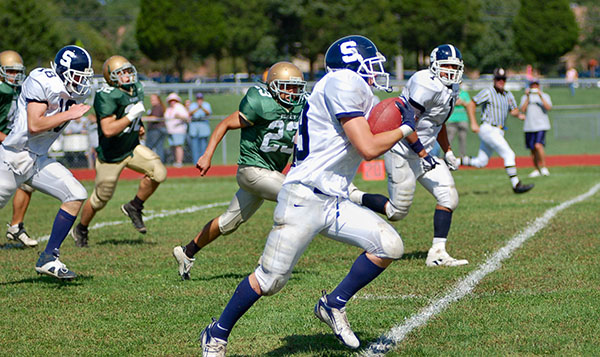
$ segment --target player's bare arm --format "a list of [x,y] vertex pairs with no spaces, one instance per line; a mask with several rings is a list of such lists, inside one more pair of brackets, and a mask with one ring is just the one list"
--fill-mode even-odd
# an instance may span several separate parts
[[7,136],[7,135],[2,132],[0,132],[0,143],[4,141]]
[[444,122],[439,133],[438,132],[437,140],[441,148],[444,153],[451,151],[451,147],[448,139],[446,126]]
[[103,118],[99,121],[104,135],[108,138],[117,135],[127,128],[131,123],[127,117],[117,119],[115,115],[111,115]]
[[470,101],[465,105],[470,124],[471,130],[475,133],[479,133],[479,126],[476,119],[476,113],[475,115],[476,109],[476,105],[474,101]]
[[215,128],[211,135],[204,154],[199,158],[196,167],[200,172],[200,176],[204,176],[208,171],[211,166],[211,161],[217,146],[221,142],[227,131],[239,129],[248,126],[248,122],[246,121],[238,110],[231,114],[220,122]]
[[370,130],[367,120],[362,116],[357,117],[352,117],[342,118],[340,121],[347,136],[352,144],[363,158],[368,161],[377,158],[387,151],[397,142],[403,138],[402,130],[399,128],[373,135]]
[[80,118],[90,109],[90,106],[85,104],[74,104],[66,111],[50,116],[46,116],[44,115],[48,107],[46,103],[31,102],[27,104],[27,111],[28,129],[31,134],[38,134],[55,128],[68,121]]

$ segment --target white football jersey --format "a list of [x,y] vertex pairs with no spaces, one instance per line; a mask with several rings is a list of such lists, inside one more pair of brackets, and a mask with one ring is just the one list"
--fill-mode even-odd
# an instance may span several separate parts
[[295,162],[288,174],[284,183],[300,183],[317,189],[326,195],[348,198],[348,186],[352,181],[361,162],[362,158],[350,142],[344,131],[339,119],[347,117],[367,116],[373,106],[374,96],[365,80],[354,71],[344,69],[329,73],[317,83],[307,101],[301,118],[296,145]]
[[47,154],[50,147],[62,132],[69,122],[66,122],[58,127],[42,133],[36,134],[30,134],[28,129],[27,112],[27,103],[34,102],[44,103],[48,105],[45,116],[51,116],[67,110],[71,105],[82,103],[86,97],[74,96],[67,91],[63,82],[53,70],[45,68],[37,68],[30,73],[22,85],[22,89],[17,102],[17,111],[15,116],[12,130],[5,140],[3,141],[2,145],[15,151],[27,150],[39,155],[43,155]]
[[[428,152],[432,150],[442,127],[453,111],[456,99],[459,93],[459,87],[457,84],[449,88],[442,83],[436,76],[431,73],[429,69],[425,69],[417,72],[410,78],[402,92],[402,96],[409,99],[410,103],[414,109],[418,120],[416,128],[417,135],[427,151]],[[418,157],[418,155],[412,151],[405,140],[401,140],[390,151],[401,155]]]

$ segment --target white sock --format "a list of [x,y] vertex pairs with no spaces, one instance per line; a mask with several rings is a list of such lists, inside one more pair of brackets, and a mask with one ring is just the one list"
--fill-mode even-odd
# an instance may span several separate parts
[[433,240],[432,244],[432,248],[440,248],[443,250],[445,250],[445,246],[446,244],[447,238],[442,238],[434,237]]
[[519,182],[519,180],[517,176],[512,176],[514,177],[510,177],[510,180],[513,188],[515,188]]

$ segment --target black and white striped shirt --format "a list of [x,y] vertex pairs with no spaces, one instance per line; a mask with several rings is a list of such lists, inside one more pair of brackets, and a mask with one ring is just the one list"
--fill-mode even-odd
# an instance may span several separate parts
[[482,121],[491,125],[503,128],[508,115],[513,109],[517,108],[516,101],[512,93],[506,90],[502,93],[498,92],[493,86],[482,90],[475,96],[472,99],[475,104],[482,106]]

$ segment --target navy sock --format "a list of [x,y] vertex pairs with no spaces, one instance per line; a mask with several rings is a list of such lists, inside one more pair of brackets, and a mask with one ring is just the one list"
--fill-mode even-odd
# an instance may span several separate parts
[[256,293],[252,288],[249,282],[249,278],[247,276],[238,286],[230,300],[219,318],[218,322],[214,326],[211,332],[213,336],[226,341],[231,331],[235,324],[245,313],[261,296]]
[[76,216],[74,216],[61,209],[60,208],[55,218],[50,237],[44,252],[48,254],[53,254],[58,257],[60,247],[65,238],[76,220]]
[[365,193],[362,198],[362,204],[373,211],[381,214],[386,215],[385,206],[389,199],[383,195],[379,194],[373,194]]
[[197,246],[194,240],[191,240],[185,247],[185,253],[188,258],[193,258],[196,253],[200,250],[200,247]]
[[327,305],[334,308],[340,309],[345,306],[348,300],[361,289],[377,277],[377,276],[386,269],[376,265],[367,258],[365,253],[363,252],[356,260],[347,275],[342,281],[327,297]]
[[142,200],[136,195],[134,199],[129,202],[132,204],[133,208],[134,207],[139,210],[141,210],[143,209],[144,201]]
[[444,210],[436,209],[434,215],[434,237],[439,238],[447,238],[451,224],[452,216],[452,212]]

